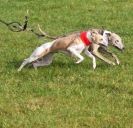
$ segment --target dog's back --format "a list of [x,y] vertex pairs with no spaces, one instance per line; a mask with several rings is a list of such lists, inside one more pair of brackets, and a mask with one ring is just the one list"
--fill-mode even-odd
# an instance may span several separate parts
[[60,50],[64,50],[68,47],[73,43],[75,39],[79,37],[80,33],[75,33],[70,35],[69,35],[65,37],[63,37],[56,39],[50,49],[50,51],[54,52]]

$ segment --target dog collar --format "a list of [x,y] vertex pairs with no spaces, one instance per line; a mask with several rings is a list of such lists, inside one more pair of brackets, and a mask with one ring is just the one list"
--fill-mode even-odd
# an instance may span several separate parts
[[91,39],[90,41],[88,37],[88,32],[84,31],[86,32],[81,32],[80,35],[80,37],[83,43],[87,46],[91,45],[92,41],[91,43]]

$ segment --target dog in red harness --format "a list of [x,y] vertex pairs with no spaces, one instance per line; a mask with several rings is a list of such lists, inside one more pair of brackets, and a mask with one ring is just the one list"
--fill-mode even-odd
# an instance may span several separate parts
[[43,66],[51,64],[53,59],[53,54],[57,52],[61,52],[66,53],[75,57],[79,60],[76,61],[77,64],[83,61],[84,59],[84,58],[81,54],[84,50],[85,55],[86,55],[92,59],[93,61],[93,67],[95,70],[96,66],[96,61],[94,56],[88,50],[89,47],[93,44],[99,44],[97,45],[103,44],[103,36],[98,33],[97,31],[93,30],[89,31],[87,31],[79,33],[72,34],[64,37],[58,38],[54,40],[51,42],[45,43],[40,46],[41,47],[36,48],[29,58],[25,59],[19,68],[18,71],[22,71],[20,70],[26,65],[30,63],[32,63],[35,68],[40,67],[38,66]]

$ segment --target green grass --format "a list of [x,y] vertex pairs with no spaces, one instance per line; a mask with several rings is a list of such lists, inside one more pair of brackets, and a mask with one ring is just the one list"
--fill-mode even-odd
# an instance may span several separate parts
[[107,29],[118,33],[124,41],[126,50],[123,54],[118,51],[113,49],[112,50],[117,54],[121,61],[121,66],[110,66],[99,60],[97,60],[97,69],[93,72],[92,65],[92,61],[88,58],[82,63],[78,65],[75,65],[72,59],[61,54],[57,54],[52,66],[39,68],[37,72],[32,68],[25,67],[19,74],[17,70],[24,58],[28,57],[35,48],[45,41],[42,39],[38,39],[32,34],[28,32],[14,33],[8,30],[4,25],[0,23],[0,76],[0,127],[3,128],[76,128],[133,128],[133,56],[132,58],[133,50],[133,2],[130,0],[81,0],[11,0],[13,1],[5,0],[0,0],[0,19],[3,19],[7,21],[22,21],[27,9],[30,11],[30,25],[36,27],[39,22],[43,29],[54,35],[58,35],[72,31],[88,28],[100,28],[103,26]]

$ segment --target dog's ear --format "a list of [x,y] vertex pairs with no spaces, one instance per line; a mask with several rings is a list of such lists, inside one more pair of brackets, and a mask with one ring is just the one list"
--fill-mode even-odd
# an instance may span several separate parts
[[104,29],[100,29],[99,32],[102,36],[104,32]]
[[111,36],[112,32],[110,31],[104,30],[104,31],[103,35],[104,33],[108,36]]
[[111,35],[111,33],[105,33],[110,37]]
[[107,36],[109,41],[111,40],[112,34],[113,33],[106,33]]

